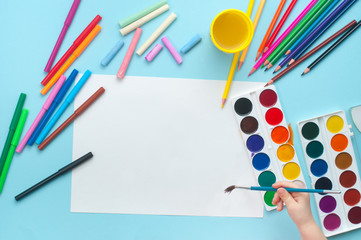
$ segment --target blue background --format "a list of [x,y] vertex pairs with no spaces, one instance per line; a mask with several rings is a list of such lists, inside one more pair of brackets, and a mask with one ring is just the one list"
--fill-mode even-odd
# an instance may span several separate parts
[[[43,153],[35,147],[26,147],[21,155],[15,154],[9,173],[4,190],[0,197],[0,239],[192,239],[293,239],[300,238],[297,229],[285,212],[266,212],[263,219],[241,218],[157,216],[108,214],[82,214],[70,212],[70,196],[71,174],[62,177],[19,202],[14,201],[14,196],[71,161],[72,153],[72,127],[68,127]],[[8,131],[8,127],[20,92],[25,92],[27,96],[25,107],[31,111],[24,129],[28,129],[44,101],[44,97],[40,95],[41,81],[45,75],[43,71],[73,1],[57,0],[31,0],[0,1],[1,36],[0,41],[0,90],[0,145],[2,149]],[[126,75],[210,79],[226,79],[233,56],[217,51],[209,39],[209,27],[214,16],[223,9],[238,8],[246,12],[248,0],[199,1],[183,0],[168,0],[171,10],[145,25],[139,43],[144,41],[171,12],[175,12],[179,17],[165,33],[178,50],[195,34],[200,33],[203,38],[201,43],[184,56],[184,61],[179,67],[166,49],[151,63],[136,55],[132,58]],[[359,68],[361,52],[359,45],[361,30],[359,30],[305,77],[299,77],[302,72],[317,54],[276,83],[287,121],[296,127],[296,122],[338,110],[348,111],[350,107],[361,104]],[[57,56],[57,61],[89,22],[98,14],[103,17],[100,23],[102,31],[66,73],[67,76],[74,67],[83,72],[88,69],[97,74],[116,74],[131,40],[133,33],[125,37],[120,36],[118,21],[156,1],[139,0],[135,1],[111,1],[83,0],[81,3]],[[271,78],[272,72],[258,71],[248,79],[247,75],[254,63],[255,55],[280,1],[267,0],[266,4],[245,63],[240,72],[236,73],[235,80],[265,82]],[[352,20],[360,18],[361,5],[358,1],[318,42],[323,40]],[[100,61],[120,38],[125,40],[125,45],[121,51],[106,68],[101,67]],[[288,26],[310,1],[299,0],[283,29]],[[295,144],[304,174],[307,169],[304,162],[297,131],[295,131]],[[361,239],[361,230],[356,230],[332,238]],[[61,122],[74,111],[72,106],[63,116]],[[356,140],[361,142],[361,135],[355,129]],[[318,220],[313,199],[311,199],[313,212]],[[253,18],[260,0],[256,0]],[[222,88],[219,94],[221,102]],[[288,0],[285,7],[291,2]]]

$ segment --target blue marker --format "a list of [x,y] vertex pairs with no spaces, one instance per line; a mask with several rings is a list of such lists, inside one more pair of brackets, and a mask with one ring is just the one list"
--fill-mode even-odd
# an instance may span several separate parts
[[74,81],[78,73],[79,72],[75,69],[74,69],[58,93],[48,110],[43,117],[34,131],[27,143],[28,145],[32,146],[35,141],[43,129],[55,110],[59,105],[65,96],[70,87]]
[[201,36],[198,34],[196,34],[193,38],[182,47],[180,51],[183,55],[184,54],[186,53],[191,49],[197,44],[201,41]]
[[340,0],[334,0],[330,5],[315,21],[303,34],[291,47],[289,50],[292,51],[303,41],[316,26],[320,23],[337,4]]
[[40,145],[41,143],[45,138],[61,116],[67,108],[75,98],[75,97],[91,75],[91,73],[88,69],[83,75],[81,78],[68,95],[61,106],[59,108],[57,112],[55,113],[53,117],[45,127],[36,140],[36,144]]
[[101,65],[105,67],[105,65],[106,67],[109,63],[120,50],[123,47],[124,43],[124,42],[120,40],[116,44],[104,58],[101,62]]

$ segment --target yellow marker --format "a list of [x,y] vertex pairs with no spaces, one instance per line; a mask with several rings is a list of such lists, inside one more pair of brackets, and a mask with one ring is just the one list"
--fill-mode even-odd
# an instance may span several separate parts
[[[235,53],[227,80],[225,91],[223,97],[222,104],[222,108],[227,97],[236,67],[240,54],[240,52],[248,46],[252,40],[254,32],[254,28],[250,17],[254,4],[254,0],[250,0],[249,5],[247,10],[247,14],[239,10],[235,9],[231,9],[225,10],[218,14],[214,19],[211,26],[211,37],[214,45],[222,51],[228,53]],[[240,28],[243,31],[239,31]]]
[[[257,26],[263,10],[266,0],[262,0],[258,8],[255,18],[253,22],[254,27],[254,31],[256,30]],[[249,48],[249,46],[243,50],[241,57],[239,61],[238,71],[244,62],[248,52]]]
[[57,81],[60,77],[71,65],[80,55],[95,37],[99,32],[101,28],[98,24],[89,34],[83,41],[75,50],[73,53],[60,69],[58,71],[50,80],[41,91],[41,94],[45,95]]

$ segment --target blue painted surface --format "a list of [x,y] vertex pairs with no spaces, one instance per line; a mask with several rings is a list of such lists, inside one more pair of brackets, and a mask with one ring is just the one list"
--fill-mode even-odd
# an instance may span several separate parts
[[[33,184],[70,162],[72,157],[72,127],[68,127],[43,153],[34,147],[26,147],[22,154],[14,156],[4,190],[0,197],[0,239],[30,240],[35,239],[158,239],[198,239],[299,239],[298,230],[285,212],[266,212],[263,219],[241,218],[163,216],[105,214],[82,214],[70,212],[70,200],[71,174],[65,175],[19,202],[15,202],[14,196]],[[0,121],[0,147],[4,144],[10,120],[20,92],[27,92],[26,108],[30,110],[25,129],[29,128],[44,100],[44,96],[40,94],[41,87],[40,82],[45,76],[43,70],[61,29],[72,2],[63,0],[41,1],[10,0],[0,2],[0,21],[2,25],[0,43],[1,53],[0,58],[1,88],[0,103],[1,114]],[[167,36],[177,49],[198,32],[203,39],[198,46],[184,56],[183,63],[179,65],[174,62],[171,55],[161,52],[155,61],[149,63],[143,59],[150,49],[142,57],[134,56],[127,71],[127,75],[142,76],[212,79],[226,79],[233,56],[222,53],[213,46],[209,37],[209,27],[214,16],[223,9],[238,8],[246,12],[248,0],[207,1],[169,0],[170,10],[144,26],[140,44],[147,38],[172,11],[179,17],[162,36]],[[358,31],[324,61],[304,77],[299,76],[310,62],[318,57],[318,53],[275,84],[277,89],[287,121],[296,129],[296,123],[302,120],[340,110],[347,111],[350,107],[361,104],[359,68],[359,57],[361,53],[359,42],[361,32]],[[149,5],[150,0],[124,1],[114,1],[83,0],[81,3],[57,56],[57,61],[79,34],[98,13],[103,17],[100,23],[102,29],[100,33],[66,73],[67,77],[74,67],[83,73],[87,68],[95,74],[116,74],[126,51],[120,51],[106,68],[100,65],[101,60],[114,42],[122,39],[125,43],[124,50],[128,47],[133,34],[121,37],[118,21]],[[255,55],[272,18],[278,6],[271,1],[267,1],[246,60],[240,71],[235,74],[235,81],[249,81],[266,82],[272,77],[272,71],[259,71],[248,78],[247,76],[254,63]],[[340,20],[335,23],[317,43],[319,43],[352,20],[360,18],[361,5],[358,1]],[[285,25],[283,31],[310,1],[303,0],[298,2]],[[295,136],[295,146],[304,174],[307,169],[303,157],[298,132],[294,130]],[[361,230],[356,230],[330,239],[361,239]],[[59,123],[72,113],[74,107],[70,107],[61,118]],[[318,222],[314,201],[311,195],[312,210]],[[360,132],[355,132],[355,140],[361,142]],[[311,181],[305,177],[309,188]],[[255,0],[257,9],[260,0]],[[160,37],[152,46],[160,42]],[[221,102],[222,88],[219,97]]]

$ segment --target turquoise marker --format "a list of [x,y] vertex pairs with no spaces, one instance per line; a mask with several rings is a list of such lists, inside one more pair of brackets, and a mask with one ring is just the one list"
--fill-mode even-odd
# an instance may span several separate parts
[[180,51],[183,55],[184,54],[186,53],[191,49],[197,44],[201,41],[201,36],[198,34],[196,34],[193,38],[182,47]]
[[75,98],[78,93],[83,86],[91,75],[91,71],[87,70],[83,75],[81,78],[71,91],[57,111],[46,126],[45,127],[36,140],[36,144],[40,145],[41,143],[46,137],[61,116],[65,111],[67,108]]
[[335,0],[335,1],[331,3],[329,7],[318,17],[315,21],[301,36],[290,48],[289,51],[292,51],[306,38],[316,27],[328,14],[337,4],[340,0]]
[[109,63],[120,50],[123,47],[124,43],[123,41],[119,40],[116,44],[105,57],[101,62],[101,65],[104,67],[108,65]]

